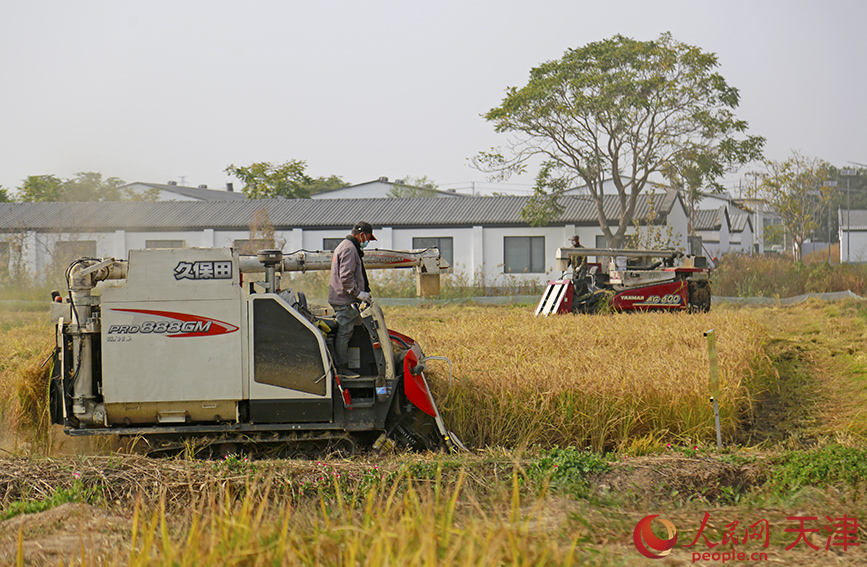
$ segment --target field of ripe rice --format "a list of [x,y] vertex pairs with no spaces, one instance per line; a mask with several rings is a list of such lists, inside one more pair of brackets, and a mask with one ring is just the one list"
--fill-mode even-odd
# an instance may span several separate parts
[[[629,450],[632,454],[657,451],[668,443],[684,445],[715,443],[714,421],[710,395],[706,330],[716,331],[721,389],[720,406],[724,440],[731,441],[761,390],[767,370],[763,353],[766,335],[749,311],[718,309],[695,315],[662,313],[535,317],[529,306],[504,307],[468,304],[441,306],[385,307],[387,325],[420,341],[426,355],[443,355],[452,361],[454,378],[450,387],[447,362],[435,360],[428,361],[428,375],[446,424],[470,447],[578,446],[601,450]],[[4,330],[0,345],[0,417],[0,449],[16,453],[50,454],[59,448],[57,437],[47,427],[43,362],[50,351],[53,330],[43,313],[13,314],[5,313],[0,321]],[[60,435],[60,444],[69,442]]]
[[33,453],[45,453],[48,448],[50,433],[45,384],[42,376],[44,369],[43,364],[51,352],[53,333],[47,312],[0,311],[0,451]]
[[715,309],[706,314],[658,313],[534,317],[532,308],[468,305],[440,307],[387,307],[385,316],[390,326],[420,341],[426,355],[441,355],[451,359],[454,378],[450,389],[446,362],[430,361],[428,368],[438,404],[446,423],[467,445],[516,447],[533,445],[590,447],[596,450],[654,451],[668,443],[715,443],[714,419],[710,391],[707,331],[714,330],[718,349],[720,385],[720,408],[723,436],[730,440],[760,392],[767,367],[763,353],[767,333],[747,311]]

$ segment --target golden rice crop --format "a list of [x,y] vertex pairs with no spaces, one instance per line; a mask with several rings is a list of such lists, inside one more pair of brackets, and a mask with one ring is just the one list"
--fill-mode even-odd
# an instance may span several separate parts
[[[531,308],[468,305],[436,307],[387,307],[388,325],[419,340],[428,355],[444,355],[453,362],[455,379],[452,389],[448,387],[446,363],[431,361],[433,388],[447,424],[470,446],[589,446],[597,450],[627,448],[629,443],[697,442],[714,440],[714,425],[709,386],[707,342],[703,333],[714,328],[719,352],[721,388],[720,407],[724,435],[731,435],[756,394],[756,381],[749,380],[761,363],[765,333],[747,311],[718,310],[698,315],[660,313],[535,317]],[[39,442],[45,419],[46,386],[44,360],[50,352],[52,329],[42,314],[29,314],[17,323],[1,322],[9,327],[0,336],[0,419],[15,438]]]
[[435,484],[415,483],[410,478],[399,478],[391,485],[377,485],[359,500],[346,500],[338,489],[334,495],[296,508],[291,500],[282,505],[266,497],[256,498],[252,489],[241,502],[211,492],[184,520],[188,525],[179,533],[172,529],[163,505],[147,514],[138,502],[134,512],[128,565],[135,567],[166,565],[349,565],[357,566],[444,565],[570,565],[587,555],[578,545],[582,532],[550,533],[545,525],[544,500],[535,500],[530,508],[522,505],[517,474],[513,478],[512,498],[500,507],[482,511],[477,505],[461,503],[464,476],[462,472],[454,484],[445,487],[438,477]]
[[0,389],[0,426],[3,432],[0,436],[0,448],[8,443],[16,447],[23,442],[42,443],[47,441],[48,418],[47,413],[47,373],[50,369],[50,363],[45,363],[52,350],[52,330],[47,314],[39,312],[0,312]]
[[455,380],[449,391],[446,365],[434,362],[437,401],[447,423],[465,442],[475,446],[565,445],[589,446],[597,450],[618,448],[641,439],[688,442],[714,439],[714,418],[710,397],[708,347],[704,332],[714,329],[717,342],[721,391],[720,402],[723,435],[733,434],[744,411],[748,409],[758,386],[749,380],[762,361],[765,332],[746,311],[717,310],[706,314],[658,313],[534,317],[532,309],[477,306],[436,308],[387,308],[389,324],[419,341],[427,354],[447,356],[452,362]]

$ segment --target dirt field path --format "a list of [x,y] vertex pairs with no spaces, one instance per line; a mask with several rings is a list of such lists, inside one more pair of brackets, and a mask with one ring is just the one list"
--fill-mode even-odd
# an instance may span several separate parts
[[745,444],[796,449],[814,446],[818,441],[831,439],[845,443],[864,438],[867,431],[867,417],[864,409],[867,405],[867,325],[865,318],[867,308],[861,301],[828,302],[811,300],[799,305],[756,308],[756,315],[768,329],[770,337],[766,350],[778,377],[762,398],[754,420],[745,430]]

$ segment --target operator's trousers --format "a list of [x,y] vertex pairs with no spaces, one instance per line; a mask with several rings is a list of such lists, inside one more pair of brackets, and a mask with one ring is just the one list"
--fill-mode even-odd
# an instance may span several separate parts
[[338,328],[335,340],[335,365],[339,371],[344,371],[348,369],[348,345],[357,322],[360,322],[360,317],[352,305],[336,305],[332,304],[338,325]]

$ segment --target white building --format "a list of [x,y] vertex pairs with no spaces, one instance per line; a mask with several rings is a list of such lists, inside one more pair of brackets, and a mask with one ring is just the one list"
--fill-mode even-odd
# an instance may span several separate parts
[[[556,248],[569,245],[570,237],[577,234],[585,245],[599,243],[601,235],[593,202],[582,196],[567,196],[560,200],[565,209],[559,220],[542,227],[530,226],[520,215],[529,198],[524,196],[464,197],[459,198],[295,199],[153,202],[5,203],[0,206],[0,253],[9,265],[18,259],[34,274],[45,274],[81,256],[127,258],[129,250],[153,247],[244,247],[251,239],[251,224],[271,224],[277,245],[285,251],[333,249],[356,221],[365,220],[374,225],[378,249],[415,249],[436,246],[455,271],[471,280],[481,276],[488,285],[504,284],[513,279],[545,281],[554,271]],[[653,225],[670,228],[673,247],[686,250],[687,216],[679,195],[671,192],[655,200]],[[616,196],[606,196],[604,211],[613,223],[618,216]],[[640,197],[634,218],[645,219],[650,211],[647,197]]]
[[701,239],[705,255],[713,258],[718,257],[724,252],[730,251],[731,220],[728,214],[728,210],[724,205],[715,210],[699,210],[695,212],[694,230]]
[[732,210],[729,214],[731,225],[731,231],[729,237],[729,251],[734,251],[742,253],[757,253],[759,249],[756,243],[756,235],[753,226],[753,214],[747,212],[736,210]]
[[212,201],[245,200],[246,196],[242,193],[234,191],[233,184],[229,183],[225,190],[219,190],[209,189],[206,184],[195,187],[180,186],[171,181],[165,184],[135,182],[124,185],[120,189],[129,189],[141,195],[150,192],[156,192],[158,201]]
[[[764,227],[775,221],[776,217],[768,207],[766,201],[759,199],[735,199],[726,194],[704,194],[699,204],[700,210],[707,211],[719,211],[719,207],[725,207],[729,217],[729,245],[717,252],[760,253],[764,251]],[[705,224],[715,217],[709,213],[704,213]],[[706,224],[704,230],[714,232]]]
[[867,210],[852,210],[838,209],[838,234],[840,245],[840,262],[867,262]]

